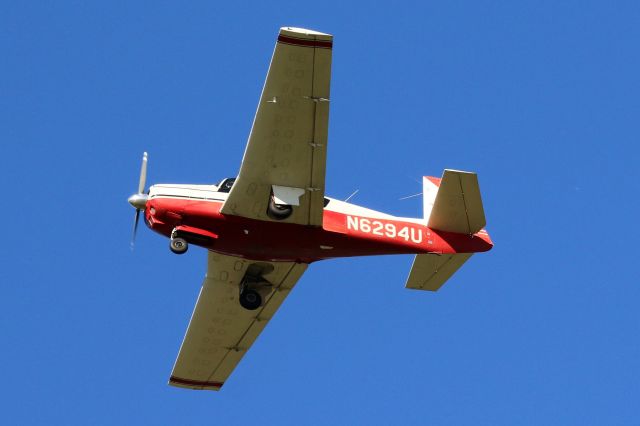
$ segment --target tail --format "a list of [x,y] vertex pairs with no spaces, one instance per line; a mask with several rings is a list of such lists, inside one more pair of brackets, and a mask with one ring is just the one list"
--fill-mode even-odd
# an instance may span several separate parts
[[445,254],[441,255],[433,254],[420,254],[416,255],[408,278],[405,287],[411,289],[437,291],[466,261],[471,257],[473,253],[457,253],[455,254]]
[[[429,228],[436,230],[470,235],[478,232],[485,226],[486,222],[476,173],[451,170],[445,170],[442,178],[428,177],[423,177],[424,216]],[[416,254],[405,288],[434,291],[438,290],[472,255],[471,253],[438,254]]]
[[428,177],[423,177],[423,189],[424,217],[428,225],[431,229],[464,234],[474,234],[482,229],[486,225],[486,221],[476,173],[452,170],[446,169],[443,174],[442,178]]

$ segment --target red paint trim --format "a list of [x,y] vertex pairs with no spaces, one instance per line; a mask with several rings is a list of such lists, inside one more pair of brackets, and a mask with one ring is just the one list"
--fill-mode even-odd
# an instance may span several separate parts
[[325,40],[313,40],[296,38],[288,36],[282,35],[278,35],[278,42],[298,46],[304,47],[323,48],[331,49],[333,42]]
[[202,381],[189,379],[185,379],[174,376],[170,376],[170,382],[172,382],[184,385],[193,386],[201,386],[206,387],[204,386],[220,388],[225,384],[222,382]]
[[178,232],[182,231],[183,232],[194,234],[213,239],[218,239],[218,235],[212,232],[202,229],[184,225],[180,225],[175,228]]
[[[221,202],[202,201],[166,198],[153,198],[147,204],[146,214],[150,216],[150,209],[155,209],[151,229],[165,236],[169,236],[173,228],[181,225],[200,229],[219,235],[218,239],[201,242],[193,240],[193,244],[224,254],[237,256],[255,260],[278,261],[294,261],[308,263],[327,258],[390,254],[441,253],[467,253],[489,251],[493,245],[488,235],[479,233],[475,236],[441,232],[429,229],[425,224],[404,221],[399,218],[371,218],[324,210],[323,227],[312,227],[287,223],[269,222],[228,215],[219,214]],[[179,223],[168,216],[167,212],[180,212],[185,223]],[[359,222],[358,228],[349,229],[349,217]],[[334,249],[322,249],[327,246]]]
[[441,178],[438,178],[430,176],[425,176],[426,178],[434,184],[439,187],[441,183]]

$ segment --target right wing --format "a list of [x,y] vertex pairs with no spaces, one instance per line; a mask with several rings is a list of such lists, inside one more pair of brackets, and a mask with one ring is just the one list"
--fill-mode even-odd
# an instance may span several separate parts
[[[268,221],[272,220],[266,213],[271,194],[282,200],[290,200],[282,203],[295,206],[291,215],[281,221],[303,225],[322,226],[323,217],[331,68],[332,48],[332,35],[305,29],[285,27],[280,31],[238,176],[221,210],[223,214],[233,215]],[[284,198],[276,193],[278,191],[288,198]]]
[[[307,264],[291,262],[260,262],[209,252],[207,273],[183,342],[168,383],[173,386],[201,390],[219,390],[294,286],[306,268]],[[259,268],[263,271],[262,277],[272,284],[271,290],[265,298],[263,306],[250,312],[239,305],[239,285],[249,268]]]

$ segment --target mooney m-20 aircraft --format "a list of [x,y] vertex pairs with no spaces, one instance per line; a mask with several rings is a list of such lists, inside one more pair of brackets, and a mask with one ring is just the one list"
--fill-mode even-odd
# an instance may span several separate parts
[[406,288],[436,291],[474,253],[490,250],[493,245],[485,229],[485,218],[476,174],[446,169],[441,178],[423,177],[424,218],[396,217],[325,196],[325,173],[330,95],[330,73],[333,41],[331,35],[305,29],[286,27],[280,29],[274,52],[238,176],[226,179],[216,185],[157,184],[145,191],[147,153],[143,158],[138,192],[128,200],[136,209],[135,236],[140,210],[148,227],[170,239],[170,250],[178,254],[185,253],[191,244],[208,249],[207,273],[169,381],[171,385],[193,389],[219,390],[310,264],[318,260],[341,257],[392,254],[416,254]]

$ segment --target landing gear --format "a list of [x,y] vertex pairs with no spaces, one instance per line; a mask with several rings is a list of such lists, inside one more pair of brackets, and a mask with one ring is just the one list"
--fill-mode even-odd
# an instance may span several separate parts
[[239,287],[239,304],[245,309],[252,311],[257,309],[263,306],[264,301],[268,299],[273,289],[272,284],[263,278],[262,274],[272,272],[273,266],[269,264],[263,264],[258,262],[249,265]]
[[242,307],[248,310],[255,310],[259,308],[262,304],[262,298],[260,294],[256,290],[249,288],[245,287],[240,293],[239,302]]
[[170,243],[170,249],[173,253],[178,254],[184,254],[188,249],[188,244],[186,240],[182,238],[176,237],[178,238],[171,238]]
[[269,201],[267,210],[267,214],[271,219],[278,220],[282,220],[287,218],[291,215],[293,210],[291,205],[280,204],[276,204],[274,199],[272,195]]

